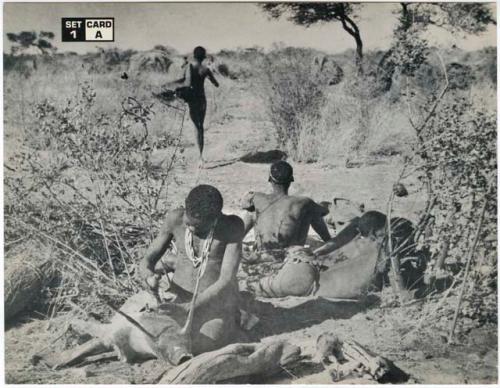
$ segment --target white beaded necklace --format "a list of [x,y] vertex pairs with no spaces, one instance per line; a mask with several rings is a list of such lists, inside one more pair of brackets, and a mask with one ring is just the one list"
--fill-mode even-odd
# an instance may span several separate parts
[[210,250],[213,240],[214,232],[218,221],[218,217],[212,225],[204,242],[200,257],[196,256],[194,251],[193,232],[188,228],[186,228],[185,235],[185,248],[186,254],[188,258],[192,263],[194,268],[200,267],[200,264],[207,261]]

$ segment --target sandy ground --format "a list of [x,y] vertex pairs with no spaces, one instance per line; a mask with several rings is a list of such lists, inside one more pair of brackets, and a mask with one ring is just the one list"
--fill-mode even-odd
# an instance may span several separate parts
[[[267,381],[254,380],[255,383],[331,383],[329,376],[324,371],[315,353],[316,338],[323,332],[332,332],[347,338],[353,338],[366,347],[391,359],[410,376],[408,383],[446,384],[481,383],[493,383],[497,381],[497,327],[478,329],[459,341],[460,345],[446,345],[444,341],[446,333],[426,329],[425,322],[419,332],[410,332],[423,308],[420,303],[398,308],[381,308],[378,302],[369,306],[354,302],[334,302],[320,299],[289,298],[261,304],[260,324],[253,330],[265,341],[283,339],[300,346],[305,360]],[[158,361],[149,361],[140,365],[128,365],[115,361],[58,371],[52,371],[41,365],[31,366],[30,356],[46,347],[53,346],[57,349],[74,345],[75,337],[66,335],[55,341],[66,323],[63,317],[50,322],[37,316],[8,329],[6,333],[6,383],[75,383],[108,384],[147,383],[166,368]],[[395,158],[382,160],[380,164],[349,169],[344,166],[344,159],[328,163],[294,164],[295,180],[290,194],[307,195],[316,200],[330,200],[335,196],[348,198],[365,204],[367,209],[385,210],[392,185],[399,173],[401,161]],[[183,134],[190,145],[185,151],[186,163],[177,168],[181,184],[171,188],[167,195],[172,204],[180,204],[191,187],[197,183],[209,183],[220,189],[225,201],[224,212],[239,212],[239,199],[249,190],[268,191],[267,177],[269,165],[237,162],[220,168],[198,170],[193,139],[194,129],[188,121]],[[240,109],[262,111],[257,101],[240,101],[228,110],[231,119],[221,124],[214,123],[207,130],[206,157],[210,164],[217,160],[234,158],[253,150],[266,150],[276,148],[269,122],[258,115],[250,118],[240,115]],[[409,182],[407,186],[410,195],[396,202],[394,214],[415,220],[423,205],[417,182]],[[348,379],[345,383],[367,382]]]
[[[425,324],[419,332],[411,332],[421,308],[419,304],[404,308],[381,308],[377,305],[368,307],[352,302],[334,302],[321,299],[287,298],[289,299],[261,302],[260,324],[254,328],[254,332],[262,337],[261,341],[285,340],[300,347],[304,360],[270,379],[263,381],[255,378],[254,383],[307,384],[327,384],[332,382],[323,369],[316,354],[315,347],[317,337],[324,332],[332,332],[344,338],[354,339],[367,348],[393,360],[396,365],[410,376],[406,383],[439,384],[493,383],[497,381],[497,344],[496,328],[490,327],[475,330],[461,338],[458,345],[446,345],[446,333],[426,329]],[[114,361],[57,371],[53,371],[41,365],[34,366],[30,364],[31,356],[46,346],[58,349],[75,345],[75,336],[69,334],[60,339],[56,338],[66,322],[60,318],[49,324],[47,320],[35,319],[8,330],[6,334],[6,383],[74,383],[109,384],[149,383],[168,367],[155,359],[141,364],[129,365]],[[362,380],[349,379],[343,383],[370,383]]]

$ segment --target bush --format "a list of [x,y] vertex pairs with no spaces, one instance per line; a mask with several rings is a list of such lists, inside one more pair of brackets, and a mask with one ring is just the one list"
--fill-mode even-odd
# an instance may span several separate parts
[[217,65],[217,70],[222,76],[226,77],[230,77],[231,75],[228,65],[225,64],[225,63],[221,63]]
[[[496,290],[497,242],[497,206],[496,113],[488,110],[486,106],[477,106],[467,93],[452,89],[445,97],[420,134],[416,154],[420,158],[421,170],[419,177],[427,186],[428,198],[428,205],[422,220],[429,220],[424,224],[432,229],[432,233],[426,233],[419,243],[431,253],[429,269],[433,272],[443,264],[455,273],[464,268],[472,248],[472,241],[480,221],[480,209],[487,206],[478,242],[475,248],[471,271],[462,309],[464,315],[483,323],[497,321]],[[423,118],[428,114],[433,104],[429,104],[423,107]]]
[[315,131],[321,117],[321,111],[326,100],[325,95],[325,82],[324,75],[319,71],[311,71],[313,59],[311,53],[306,50],[287,48],[280,50],[276,50],[272,52],[265,58],[263,66],[263,94],[267,102],[268,114],[274,128],[277,142],[287,153],[295,159],[301,159],[305,156],[302,143],[306,142],[305,137],[310,140]]
[[[57,104],[47,99],[34,105],[34,122],[27,126],[22,145],[7,161],[13,171],[5,174],[5,239],[12,242],[29,235],[57,248],[60,255],[54,256],[67,287],[77,289],[80,295],[74,302],[83,304],[97,290],[123,298],[138,288],[132,276],[137,258],[153,237],[157,227],[169,205],[165,200],[166,190],[173,179],[172,170],[179,154],[180,140],[167,133],[157,137],[151,136],[148,126],[153,115],[152,104],[147,105],[131,97],[121,102],[122,112],[104,113],[96,103],[96,91],[86,83],[79,85],[77,98],[68,98],[65,103]],[[161,152],[165,163],[153,164],[153,156]],[[163,121],[171,121],[177,118],[163,117]]]

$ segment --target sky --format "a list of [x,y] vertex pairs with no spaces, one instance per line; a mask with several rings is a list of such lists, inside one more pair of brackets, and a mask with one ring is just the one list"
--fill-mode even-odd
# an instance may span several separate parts
[[[182,53],[190,52],[195,46],[201,45],[206,47],[209,52],[216,52],[222,49],[257,46],[268,48],[279,41],[291,46],[310,47],[333,53],[337,53],[354,48],[354,40],[344,31],[339,23],[329,23],[306,28],[297,26],[286,20],[270,20],[255,3],[4,3],[4,52],[10,51],[10,43],[6,39],[6,32],[18,32],[24,30],[51,31],[56,34],[54,42],[59,51],[72,51],[83,53],[96,50],[96,46],[126,49],[147,50],[158,44],[168,45],[175,48]],[[388,49],[396,18],[391,12],[400,6],[396,3],[373,3],[364,5],[358,21],[362,36],[365,50]],[[71,42],[61,43],[61,17],[115,17],[115,42],[109,43]],[[472,50],[486,46],[496,46],[496,32],[492,25],[485,34],[466,37],[437,30],[430,31],[430,44],[443,47],[449,47],[454,44],[458,47],[467,50]]]

